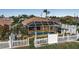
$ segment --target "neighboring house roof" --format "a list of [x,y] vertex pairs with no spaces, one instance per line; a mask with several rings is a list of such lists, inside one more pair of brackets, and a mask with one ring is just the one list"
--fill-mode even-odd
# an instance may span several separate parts
[[0,18],[0,25],[2,26],[7,25],[11,25],[13,21],[13,20],[14,19],[10,18],[4,17],[6,18]]
[[38,17],[32,17],[34,18],[26,19],[23,21],[22,22],[23,25],[26,25],[32,22],[41,22],[45,21],[46,22],[50,21],[51,22],[56,22],[54,21],[49,19]]

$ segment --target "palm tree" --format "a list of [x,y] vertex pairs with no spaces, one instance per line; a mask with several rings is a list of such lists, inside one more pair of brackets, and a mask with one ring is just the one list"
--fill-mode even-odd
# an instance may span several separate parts
[[47,16],[50,12],[46,9],[45,9],[43,11],[46,15],[46,19],[47,17]]

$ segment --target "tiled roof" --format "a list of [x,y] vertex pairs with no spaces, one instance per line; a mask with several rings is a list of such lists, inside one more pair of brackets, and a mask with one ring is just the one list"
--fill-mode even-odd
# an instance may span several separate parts
[[0,18],[0,25],[2,26],[7,25],[11,25],[13,21],[13,19],[11,18]]
[[32,17],[34,18],[26,19],[23,21],[22,22],[23,25],[26,25],[30,23],[35,21],[36,23],[36,21],[39,22],[45,21],[46,22],[51,21],[49,22],[54,22],[58,24],[60,24],[60,21],[57,19],[49,19],[38,17]]
[[24,25],[26,25],[32,22],[37,21],[41,22],[42,21],[50,21],[48,19],[39,17],[32,17],[34,18],[26,19],[21,23]]

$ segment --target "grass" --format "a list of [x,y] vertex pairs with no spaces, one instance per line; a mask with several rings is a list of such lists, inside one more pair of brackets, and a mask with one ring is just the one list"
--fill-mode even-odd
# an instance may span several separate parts
[[77,42],[67,42],[65,43],[60,43],[56,44],[48,45],[42,47],[36,48],[32,45],[28,47],[21,47],[17,49],[79,49],[79,43]]
[[38,48],[41,49],[79,49],[79,43],[73,42],[68,42],[64,43],[60,43],[58,44],[47,45],[43,47]]

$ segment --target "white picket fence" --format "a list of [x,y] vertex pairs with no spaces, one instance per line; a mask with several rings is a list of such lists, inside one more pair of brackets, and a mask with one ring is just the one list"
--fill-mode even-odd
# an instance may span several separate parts
[[5,49],[10,48],[14,48],[26,46],[29,46],[29,39],[24,39],[26,40],[15,40],[9,41],[11,40],[8,41],[0,42],[0,49]]
[[[1,40],[0,44],[0,49],[7,48],[14,48],[18,47],[29,46],[29,38],[28,38],[24,40],[11,40],[2,42]],[[79,38],[79,34],[75,35],[67,36],[58,36],[58,43],[61,43],[71,41],[75,41]],[[35,47],[39,47],[43,44],[48,44],[48,38],[41,38],[39,39],[35,39],[34,41],[34,45]]]
[[29,39],[24,39],[26,40],[14,40],[11,42],[10,40],[9,45],[10,48],[14,48],[26,46],[29,46]]
[[[78,39],[79,39],[79,34],[75,35],[65,36],[58,36],[58,40],[57,38],[58,42],[58,43],[62,43],[66,42],[75,41]],[[43,46],[40,44],[44,44],[42,43],[47,44],[48,44],[48,38],[39,38],[41,39],[36,39],[34,42],[34,46],[37,47]]]
[[39,39],[35,39],[34,42],[34,46],[37,47],[41,47],[42,44],[47,44],[48,40],[48,38],[43,38]]
[[77,35],[73,35],[71,36],[63,36],[65,37],[59,36],[58,39],[58,43],[60,43],[72,41],[76,41],[78,39]]
[[5,49],[9,48],[9,42],[7,41],[3,41],[5,42],[0,42],[0,49],[4,49],[7,48]]

